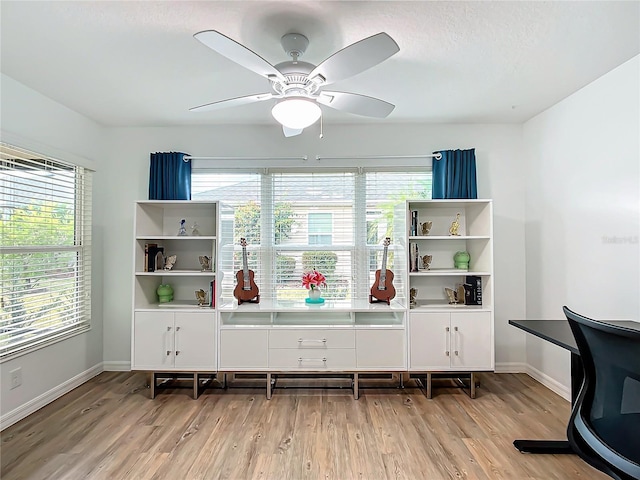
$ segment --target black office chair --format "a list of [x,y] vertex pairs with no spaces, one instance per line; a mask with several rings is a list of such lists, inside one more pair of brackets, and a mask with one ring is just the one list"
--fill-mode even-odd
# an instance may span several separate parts
[[572,311],[565,306],[563,310],[568,320],[577,344],[584,369],[584,380],[571,414],[567,432],[569,442],[578,455],[591,465],[615,479],[623,480],[640,479],[640,331],[612,325],[584,317]]

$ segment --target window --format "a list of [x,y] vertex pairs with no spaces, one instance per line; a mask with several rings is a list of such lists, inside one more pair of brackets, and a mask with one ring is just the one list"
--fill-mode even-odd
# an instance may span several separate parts
[[[395,223],[405,224],[404,200],[410,198],[431,198],[431,172],[425,169],[410,171],[342,171],[315,169],[289,171],[281,170],[240,173],[194,166],[192,173],[192,199],[197,200],[219,200],[235,208],[231,227],[234,232],[234,257],[232,265],[218,265],[223,274],[222,295],[231,296],[237,271],[243,267],[239,238],[246,238],[248,263],[253,272],[262,297],[287,301],[302,298],[307,294],[301,283],[302,273],[314,268],[326,275],[328,285],[323,297],[337,300],[367,297],[376,271],[381,265],[384,237],[393,237]],[[388,268],[393,268],[393,247],[388,253]]]
[[89,328],[91,308],[91,174],[87,169],[0,143],[0,357],[3,358],[30,350]]
[[310,212],[308,215],[308,245],[331,245],[332,241],[332,213],[318,213]]

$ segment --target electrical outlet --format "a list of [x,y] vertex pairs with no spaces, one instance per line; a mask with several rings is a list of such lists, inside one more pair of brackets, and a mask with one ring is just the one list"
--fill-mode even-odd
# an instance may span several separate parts
[[9,372],[11,373],[10,374],[11,382],[10,389],[13,389],[18,387],[22,385],[22,372],[20,367],[19,367]]

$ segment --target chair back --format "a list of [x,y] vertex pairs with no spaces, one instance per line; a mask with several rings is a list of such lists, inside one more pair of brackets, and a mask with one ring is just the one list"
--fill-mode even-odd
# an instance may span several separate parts
[[579,351],[584,370],[584,381],[572,411],[567,433],[569,441],[580,456],[595,467],[615,478],[624,479],[640,479],[640,331],[610,324],[588,318],[573,312],[565,306],[563,309],[569,323]]

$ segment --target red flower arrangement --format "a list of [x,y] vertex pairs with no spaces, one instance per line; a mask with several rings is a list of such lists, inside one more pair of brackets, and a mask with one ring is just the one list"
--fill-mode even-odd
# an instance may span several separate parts
[[313,290],[322,286],[326,286],[326,277],[321,273],[315,270],[305,273],[302,278],[302,284],[305,288]]

